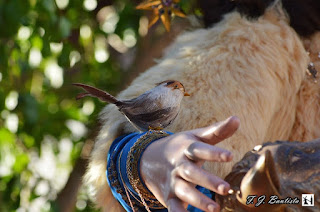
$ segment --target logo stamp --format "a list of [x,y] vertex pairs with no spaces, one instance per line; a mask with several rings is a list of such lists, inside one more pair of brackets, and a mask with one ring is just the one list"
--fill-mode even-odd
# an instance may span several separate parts
[[302,206],[314,206],[314,194],[302,194]]

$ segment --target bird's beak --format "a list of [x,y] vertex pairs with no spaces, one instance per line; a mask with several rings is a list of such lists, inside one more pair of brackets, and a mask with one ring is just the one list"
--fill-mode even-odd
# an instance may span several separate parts
[[185,96],[191,96],[189,93],[185,92],[184,95]]

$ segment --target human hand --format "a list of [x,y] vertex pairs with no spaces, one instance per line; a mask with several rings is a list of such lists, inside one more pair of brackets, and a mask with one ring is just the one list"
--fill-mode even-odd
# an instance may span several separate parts
[[240,122],[238,118],[234,116],[222,122],[216,123],[207,127],[179,133],[160,139],[150,144],[143,154],[141,160],[140,167],[142,179],[148,188],[163,205],[167,207],[169,211],[180,212],[185,212],[188,203],[204,211],[219,211],[220,208],[218,204],[197,190],[194,185],[199,185],[209,189],[221,195],[226,195],[230,188],[229,184],[218,177],[206,171],[201,167],[205,161],[224,162],[232,161],[232,154],[228,151],[215,146],[214,145],[231,136],[238,129]]

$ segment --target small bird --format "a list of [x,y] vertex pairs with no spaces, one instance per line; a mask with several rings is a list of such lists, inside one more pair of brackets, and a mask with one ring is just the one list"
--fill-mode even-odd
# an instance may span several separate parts
[[135,128],[141,131],[151,130],[161,130],[171,124],[177,116],[179,112],[180,108],[180,104],[183,96],[190,96],[185,90],[184,86],[179,81],[171,80],[167,80],[157,84],[155,87],[149,90],[137,97],[129,100],[118,100],[113,96],[106,92],[91,86],[79,83],[74,83],[73,85],[83,88],[87,93],[81,93],[77,95],[76,100],[80,99],[86,96],[96,97],[103,101],[114,104],[118,107],[119,111],[124,115]]

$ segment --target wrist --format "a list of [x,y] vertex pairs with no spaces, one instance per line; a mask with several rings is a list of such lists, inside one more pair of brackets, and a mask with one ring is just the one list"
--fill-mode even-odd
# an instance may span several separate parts
[[144,204],[150,206],[150,208],[163,208],[163,205],[158,201],[150,190],[149,190],[144,181],[142,175],[140,171],[140,164],[142,156],[147,147],[154,142],[162,138],[171,135],[163,131],[149,131],[141,136],[134,144],[130,149],[128,153],[126,164],[127,177],[128,177],[130,183],[133,188],[138,194],[140,198]]

